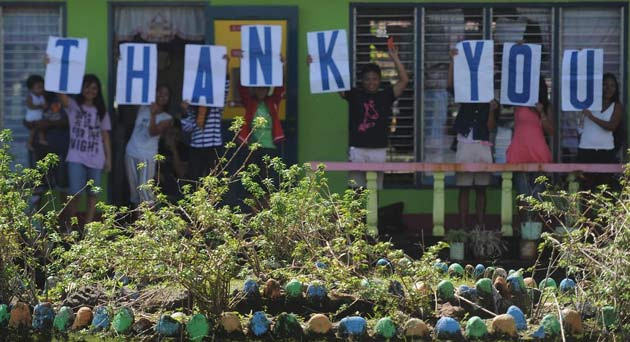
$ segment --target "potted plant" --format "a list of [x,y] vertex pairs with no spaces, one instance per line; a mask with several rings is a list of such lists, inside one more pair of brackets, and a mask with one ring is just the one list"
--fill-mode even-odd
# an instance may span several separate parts
[[479,260],[486,260],[500,257],[507,249],[507,243],[503,240],[500,232],[498,231],[485,230],[480,228],[476,228],[469,233],[468,234],[468,240],[470,249],[474,257]]
[[463,230],[452,229],[447,232],[446,236],[446,240],[449,244],[450,250],[450,260],[463,260],[465,255],[465,244],[468,238],[468,233]]

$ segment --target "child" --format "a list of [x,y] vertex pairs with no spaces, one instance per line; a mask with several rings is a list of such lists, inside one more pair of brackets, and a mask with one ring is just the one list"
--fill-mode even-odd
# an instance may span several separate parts
[[[27,87],[29,91],[26,98],[26,108],[25,121],[28,123],[33,123],[43,119],[43,112],[48,107],[44,96],[44,79],[39,75],[32,75],[27,78]],[[41,145],[47,145],[45,137],[44,130],[33,126],[30,131],[27,147],[33,152],[35,143],[35,137],[37,134],[38,143]]]

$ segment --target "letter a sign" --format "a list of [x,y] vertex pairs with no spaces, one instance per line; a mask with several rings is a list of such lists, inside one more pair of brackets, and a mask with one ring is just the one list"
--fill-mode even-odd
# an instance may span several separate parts
[[185,47],[185,60],[183,90],[182,99],[193,105],[207,106],[212,107],[224,107],[225,99],[225,88],[227,61],[223,58],[226,54],[227,50],[225,46],[199,45],[187,44]]
[[562,63],[562,111],[579,111],[585,109],[601,111],[602,107],[602,90],[603,68],[603,49],[585,49],[581,50],[565,50]]
[[319,93],[336,92],[350,89],[350,76],[347,37],[345,30],[334,30],[330,31],[307,32],[308,52],[312,59],[309,69],[311,93]]
[[241,85],[246,86],[261,87],[282,86],[283,82],[283,69],[280,57],[282,40],[281,41],[282,28],[278,25],[245,25],[241,27],[241,48],[243,51],[243,56],[241,62]]

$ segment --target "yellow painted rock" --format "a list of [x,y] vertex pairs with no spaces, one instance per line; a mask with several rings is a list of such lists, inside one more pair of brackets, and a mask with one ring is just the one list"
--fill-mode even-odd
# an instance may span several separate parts
[[220,326],[228,333],[242,332],[242,327],[239,316],[236,313],[228,312],[222,314],[220,320]]
[[502,314],[497,316],[492,320],[490,328],[491,333],[497,336],[503,336],[516,337],[517,333],[516,324],[514,318],[510,315],[506,314]]

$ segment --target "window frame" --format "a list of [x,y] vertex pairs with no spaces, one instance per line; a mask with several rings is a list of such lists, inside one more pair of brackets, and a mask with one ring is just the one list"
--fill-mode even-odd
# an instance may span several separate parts
[[[357,2],[349,4],[349,52],[351,69],[351,83],[355,84],[356,69],[354,70],[356,43],[354,19],[357,9],[385,7],[392,8],[408,8],[415,11],[416,36],[414,82],[415,120],[414,148],[416,161],[422,161],[424,157],[423,141],[424,117],[424,75],[423,58],[425,37],[423,30],[425,9],[472,8],[482,8],[484,21],[483,26],[483,39],[491,39],[492,12],[494,8],[521,7],[531,8],[542,7],[551,9],[551,57],[552,85],[551,90],[552,98],[557,99],[560,93],[561,59],[559,53],[561,46],[561,17],[562,9],[571,8],[619,8],[622,24],[620,47],[621,56],[620,63],[621,81],[623,89],[621,96],[625,108],[627,132],[630,132],[628,93],[630,86],[628,80],[629,32],[630,4],[626,1],[609,1],[597,2],[593,1],[568,3],[562,2],[549,2],[545,3],[520,1],[516,2],[500,2],[458,3],[439,3],[435,2],[419,3],[398,3],[394,4],[382,2]],[[552,152],[554,163],[561,159],[560,122],[561,108],[560,103],[554,103],[555,132],[552,141]],[[413,183],[403,187],[395,186],[386,188],[407,188],[430,189],[433,185],[422,183],[422,174],[416,174]]]

